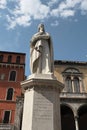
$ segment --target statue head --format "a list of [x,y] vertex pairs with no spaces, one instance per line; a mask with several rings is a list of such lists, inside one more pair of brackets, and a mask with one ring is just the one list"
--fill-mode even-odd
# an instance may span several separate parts
[[44,26],[45,25],[41,23],[41,24],[38,25],[38,32],[42,31],[45,32]]

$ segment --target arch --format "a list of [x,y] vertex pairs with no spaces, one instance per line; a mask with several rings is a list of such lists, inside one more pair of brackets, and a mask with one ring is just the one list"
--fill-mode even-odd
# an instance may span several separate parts
[[62,130],[75,130],[75,124],[74,115],[72,110],[68,105],[62,104],[61,105],[61,109],[60,107],[61,113],[61,124]]
[[66,68],[64,71],[64,72],[71,73],[79,73],[79,70],[77,68],[69,67],[70,68]]
[[74,114],[74,110],[72,106],[64,102],[65,103],[61,103],[60,106],[64,106],[69,107],[72,111]]
[[81,106],[80,107],[78,110],[78,118],[79,130],[87,130],[87,104],[85,104]]
[[10,74],[9,80],[11,81],[15,81],[16,79],[16,71],[11,71]]
[[13,96],[14,89],[13,88],[9,88],[8,87],[7,94],[6,100],[12,100]]

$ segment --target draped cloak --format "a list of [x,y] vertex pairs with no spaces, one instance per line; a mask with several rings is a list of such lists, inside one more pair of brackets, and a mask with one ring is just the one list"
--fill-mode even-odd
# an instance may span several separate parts
[[[39,32],[37,33],[32,37],[30,47],[30,65],[31,73],[53,73],[54,66],[53,51],[53,47],[51,38],[49,34],[45,32],[41,34]],[[49,54],[46,54],[47,53]]]

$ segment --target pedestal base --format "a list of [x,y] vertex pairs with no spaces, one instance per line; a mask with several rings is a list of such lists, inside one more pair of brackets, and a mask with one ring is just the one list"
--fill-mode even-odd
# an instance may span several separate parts
[[54,130],[61,130],[60,113],[60,106],[59,93],[63,88],[63,84],[57,81],[55,77],[46,78],[42,76],[42,77],[38,78],[38,75],[34,75],[36,76],[32,77],[21,83],[21,86],[25,89],[26,89],[25,93],[24,102],[23,122],[22,123],[22,130]]

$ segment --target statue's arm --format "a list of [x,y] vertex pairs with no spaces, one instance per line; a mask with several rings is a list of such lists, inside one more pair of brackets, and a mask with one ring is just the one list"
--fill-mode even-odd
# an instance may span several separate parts
[[35,44],[39,39],[40,41],[40,35],[35,34],[32,38],[30,42],[31,44],[35,46]]
[[35,45],[37,41],[42,39],[47,40],[51,37],[50,36],[48,33],[41,34],[37,33],[39,34],[35,34],[32,38],[30,42],[31,45],[30,45],[32,48],[36,46]]
[[34,35],[30,41],[30,47],[34,48],[37,40],[37,37],[35,36]]

